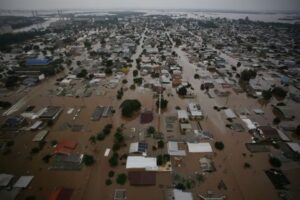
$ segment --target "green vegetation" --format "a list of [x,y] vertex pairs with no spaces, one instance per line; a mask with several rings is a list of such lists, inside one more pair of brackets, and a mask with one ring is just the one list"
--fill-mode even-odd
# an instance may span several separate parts
[[116,182],[120,185],[124,185],[126,183],[127,179],[127,175],[123,173],[124,174],[119,174],[116,179]]
[[281,163],[281,162],[278,158],[272,157],[269,159],[270,164],[274,167],[280,168],[282,164]]
[[133,77],[139,76],[138,75],[138,70],[134,70],[133,73]]
[[276,125],[280,123],[281,121],[282,120],[278,117],[275,117],[273,120],[273,124]]
[[87,74],[87,70],[86,69],[82,69],[81,72],[80,72],[76,75],[78,79],[79,78],[85,78]]
[[35,196],[31,195],[32,196],[28,196],[24,199],[27,200],[36,200],[37,198]]
[[122,116],[127,117],[132,117],[134,113],[139,111],[141,107],[141,103],[137,100],[133,99],[129,99],[124,101],[123,102],[120,107],[122,108]]
[[162,166],[165,165],[169,160],[170,162],[170,155],[166,154],[162,155],[158,155],[157,158],[157,164],[158,166]]
[[91,155],[85,154],[83,157],[83,162],[86,166],[90,166],[94,164],[95,162],[94,157]]
[[50,159],[52,156],[50,154],[48,154],[46,155],[41,159],[46,163],[49,163]]
[[135,90],[136,88],[136,87],[133,83],[130,87],[131,90]]
[[[168,101],[163,98],[161,98],[161,100],[160,105],[161,109],[165,109],[167,107],[168,103]],[[159,107],[159,98],[156,102],[156,105],[158,109]]]
[[111,170],[112,171],[109,171],[108,175],[110,178],[114,176],[115,172]]
[[185,96],[187,93],[187,88],[186,87],[182,87],[177,91],[178,95],[183,96]]
[[281,98],[285,98],[287,94],[287,90],[286,92],[283,88],[279,87],[274,87],[272,91],[272,94],[277,97]]
[[186,186],[182,183],[177,183],[175,186],[176,189],[184,191],[186,190]]
[[263,99],[267,101],[271,99],[272,97],[272,90],[270,89],[268,90],[264,90],[262,93]]
[[251,168],[251,165],[247,162],[244,163],[244,168],[246,169]]
[[112,181],[110,179],[106,179],[105,184],[108,186],[112,184]]
[[41,141],[38,143],[38,147],[35,147],[31,149],[31,154],[36,154],[40,152],[42,150],[46,143],[45,141]]
[[158,148],[164,148],[164,144],[165,144],[163,140],[159,140],[158,143]]
[[122,99],[123,95],[124,95],[123,88],[119,88],[121,89],[117,91],[117,98],[118,100]]
[[219,150],[223,150],[224,148],[224,143],[222,141],[219,141],[215,142],[215,148]]
[[52,140],[51,142],[51,146],[53,146],[57,145],[58,141],[57,143],[57,140]]
[[46,31],[31,31],[29,32],[23,32],[11,34],[5,34],[1,35],[0,40],[0,50],[3,51],[10,51],[10,49],[8,46],[8,45],[15,44],[19,44],[26,41],[27,40],[35,38],[37,36],[41,36],[50,32]]
[[96,138],[95,136],[90,136],[89,141],[91,142],[89,143],[95,144],[97,139]]
[[107,75],[111,75],[112,74],[112,70],[110,68],[106,68],[104,71],[105,74]]
[[140,78],[134,78],[133,80],[135,84],[140,85],[143,83],[143,78],[139,77]]
[[251,69],[249,70],[243,70],[241,73],[240,79],[243,81],[248,82],[249,82],[250,79],[254,79],[255,78],[257,74],[255,70],[251,70]]
[[111,167],[116,167],[118,164],[118,160],[119,156],[118,153],[114,152],[110,159],[109,158],[109,163]]
[[295,130],[294,133],[299,136],[300,136],[300,125],[298,125]]
[[195,74],[194,77],[194,79],[199,79],[200,77],[200,75],[199,74]]
[[7,108],[11,107],[12,104],[10,102],[4,101],[0,101],[0,107],[4,109],[9,109]]
[[150,136],[151,135],[156,133],[156,130],[153,126],[149,126],[147,130],[147,132]]

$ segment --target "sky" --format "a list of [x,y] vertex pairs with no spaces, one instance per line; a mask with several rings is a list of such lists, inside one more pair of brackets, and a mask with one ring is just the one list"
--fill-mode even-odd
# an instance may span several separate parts
[[205,9],[228,10],[241,10],[262,11],[287,10],[300,11],[300,0],[0,0],[0,9],[23,9],[27,10],[40,9]]

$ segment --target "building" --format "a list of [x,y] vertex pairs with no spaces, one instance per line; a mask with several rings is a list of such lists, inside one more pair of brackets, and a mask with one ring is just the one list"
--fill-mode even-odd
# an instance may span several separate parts
[[146,171],[129,171],[128,174],[128,178],[131,186],[132,185],[137,185],[141,186],[150,185],[156,185],[156,172]]
[[206,157],[203,157],[199,159],[200,165],[203,172],[211,172],[215,171],[215,168],[213,163],[212,160]]
[[49,121],[53,121],[58,118],[61,113],[63,110],[64,109],[58,106],[49,106],[45,108],[44,108],[41,113],[39,117],[40,119]]
[[203,114],[201,110],[200,105],[195,103],[189,103],[189,104],[187,108],[187,109],[190,113],[190,119],[194,119],[198,120],[203,119]]

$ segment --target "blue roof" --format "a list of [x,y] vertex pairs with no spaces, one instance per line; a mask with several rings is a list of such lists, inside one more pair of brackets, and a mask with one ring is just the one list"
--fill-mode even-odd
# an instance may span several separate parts
[[27,59],[26,61],[26,65],[48,65],[49,64],[49,60],[47,59]]

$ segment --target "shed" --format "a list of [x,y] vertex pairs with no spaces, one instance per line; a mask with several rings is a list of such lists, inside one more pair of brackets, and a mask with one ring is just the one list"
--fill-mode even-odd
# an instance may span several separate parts
[[192,153],[202,153],[213,152],[212,148],[210,144],[211,143],[187,143],[189,152]]
[[179,121],[187,121],[188,119],[188,115],[187,111],[183,110],[178,110],[177,113],[178,113],[178,117]]
[[256,129],[256,126],[250,119],[246,118],[241,120],[246,124],[248,129],[251,130]]
[[173,189],[173,198],[171,199],[176,200],[193,200],[193,197],[191,192],[184,192],[180,190],[176,189]]
[[41,141],[47,136],[48,132],[48,130],[43,130],[39,132],[38,132],[32,140],[33,142],[37,142]]
[[37,121],[29,128],[32,130],[36,130],[37,128],[43,124],[43,122],[41,121]]
[[129,171],[128,174],[128,178],[131,185],[155,185],[156,183],[156,172],[138,171]]
[[185,150],[179,150],[178,145],[178,143],[174,141],[169,141],[167,144],[168,150],[168,154],[172,156],[186,156],[186,154]]
[[237,118],[236,114],[230,109],[225,109],[224,112],[226,116],[227,119],[233,119]]
[[0,187],[6,187],[10,182],[13,178],[15,176],[8,174],[0,174]]
[[288,142],[287,145],[295,152],[299,154],[300,154],[300,145],[298,143],[292,142]]
[[27,188],[28,186],[31,182],[34,177],[35,176],[21,176],[13,186],[15,188]]

